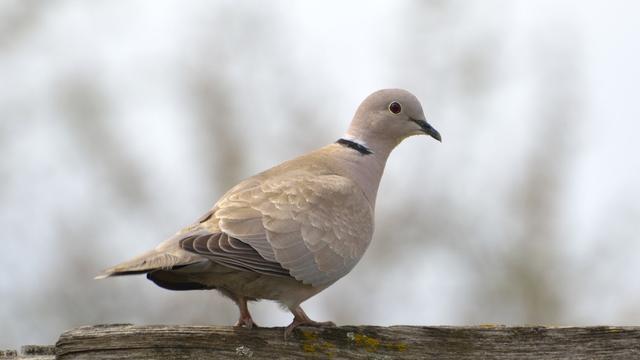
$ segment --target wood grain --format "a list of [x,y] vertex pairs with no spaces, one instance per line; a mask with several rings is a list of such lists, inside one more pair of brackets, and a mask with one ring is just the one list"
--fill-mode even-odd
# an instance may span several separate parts
[[58,359],[232,359],[246,358],[259,359],[302,358],[361,359],[616,359],[640,359],[640,327],[546,327],[532,326],[516,327],[494,326],[449,327],[401,326],[384,327],[368,326],[346,326],[330,328],[299,328],[285,343],[282,328],[239,329],[223,326],[136,326],[128,324],[116,324],[82,327],[70,330],[61,335],[56,345],[56,355]]

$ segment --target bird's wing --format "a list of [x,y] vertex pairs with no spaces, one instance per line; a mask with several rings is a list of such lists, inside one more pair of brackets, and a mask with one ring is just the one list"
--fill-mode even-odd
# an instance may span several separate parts
[[224,233],[219,232],[215,233],[200,230],[185,234],[181,239],[179,243],[180,247],[185,250],[202,255],[213,261],[231,268],[239,270],[250,271],[272,276],[290,277],[290,273],[276,262],[266,260],[260,256],[258,252],[249,245]]
[[218,202],[213,210],[203,218],[202,226],[211,232],[182,242],[184,249],[206,256],[217,262],[234,265],[243,269],[273,275],[283,275],[283,271],[301,282],[319,287],[331,284],[349,272],[363,255],[371,239],[373,231],[373,211],[362,191],[351,179],[336,175],[315,175],[303,172],[295,175],[268,178],[253,185],[229,192]]

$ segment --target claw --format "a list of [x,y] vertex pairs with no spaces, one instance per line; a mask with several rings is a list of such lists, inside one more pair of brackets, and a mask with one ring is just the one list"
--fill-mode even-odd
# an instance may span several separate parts
[[251,329],[254,327],[258,328],[259,326],[256,324],[254,322],[250,315],[246,317],[241,316],[238,320],[234,326],[236,328],[242,328]]
[[238,320],[234,326],[236,328],[242,328],[251,329],[254,327],[260,327],[256,324],[255,324],[248,309],[247,302],[246,298],[242,297],[238,297],[236,300],[240,311],[240,315]]
[[329,321],[323,322],[319,322],[311,320],[302,309],[300,306],[293,309],[290,309],[294,316],[292,323],[285,328],[284,333],[284,340],[286,341],[288,336],[290,336],[295,329],[300,326],[325,327],[336,327],[335,323]]

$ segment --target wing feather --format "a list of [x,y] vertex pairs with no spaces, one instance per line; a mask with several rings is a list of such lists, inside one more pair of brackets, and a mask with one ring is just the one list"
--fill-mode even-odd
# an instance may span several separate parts
[[202,255],[213,261],[231,268],[244,271],[250,271],[272,276],[287,277],[291,277],[290,272],[282,267],[279,263],[265,259],[254,249],[249,245],[241,241],[230,237],[226,234],[222,233],[205,233],[199,232],[196,234],[185,234],[184,238],[180,241],[180,246],[185,250]]
[[373,210],[360,189],[353,181],[338,175],[319,175],[301,173],[295,176],[285,176],[266,179],[224,197],[217,203],[210,221],[216,222],[219,229],[233,239],[249,246],[265,261],[277,263],[299,281],[316,286],[327,286],[348,273],[362,256],[371,239],[373,230]]

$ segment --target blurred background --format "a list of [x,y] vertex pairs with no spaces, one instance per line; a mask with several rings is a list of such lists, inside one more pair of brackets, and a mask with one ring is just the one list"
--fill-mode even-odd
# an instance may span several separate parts
[[[639,22],[640,3],[629,1],[370,1],[364,2],[318,1],[152,1],[8,0],[0,2],[0,226],[3,232],[0,256],[0,349],[31,343],[54,343],[61,331],[80,325],[106,323],[233,324],[237,318],[237,307],[214,292],[170,292],[139,276],[93,281],[95,273],[152,247],[204,213],[226,189],[242,179],[289,158],[334,141],[344,132],[359,102],[376,89],[391,87],[409,88],[422,102],[430,122],[444,135],[442,145],[425,137],[411,138],[400,145],[390,157],[378,196],[376,232],[368,253],[352,273],[302,306],[312,318],[346,324],[393,324],[454,325],[491,323],[561,325],[640,324],[640,179]],[[292,318],[274,303],[265,301],[250,305],[258,325],[285,326]]]

